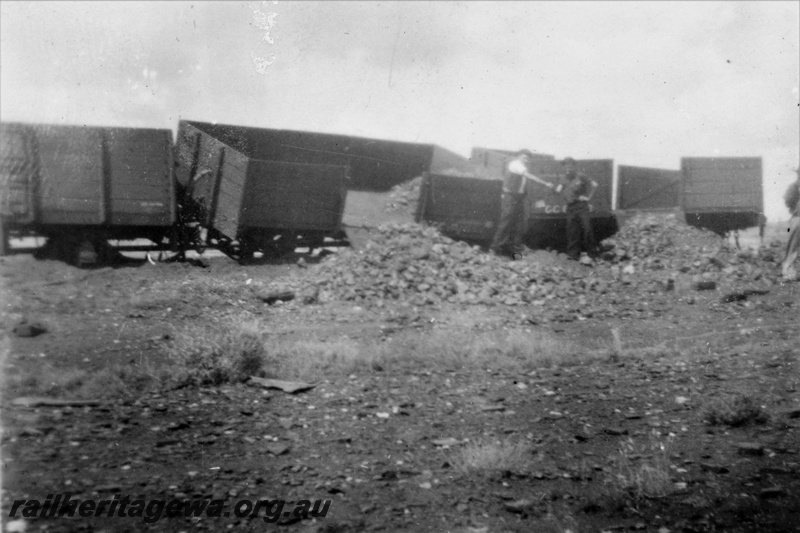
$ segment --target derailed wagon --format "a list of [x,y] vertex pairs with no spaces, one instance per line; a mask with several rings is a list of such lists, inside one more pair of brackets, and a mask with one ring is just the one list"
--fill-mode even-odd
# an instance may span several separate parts
[[177,160],[176,179],[180,194],[188,199],[200,225],[206,229],[206,243],[241,261],[250,260],[257,251],[267,257],[280,257],[299,247],[311,248],[341,244],[346,237],[340,228],[345,199],[348,168],[345,159],[337,159],[334,164],[322,162],[301,162],[281,153],[280,139],[273,139],[262,129],[197,122],[180,121],[176,146]]
[[59,258],[78,264],[91,263],[109,251],[108,240],[147,239],[155,243],[169,242],[174,236],[176,215],[171,134],[170,130],[11,123],[1,123],[0,128],[0,253],[9,252],[9,239],[13,237],[40,236],[47,238],[45,247],[52,249]]

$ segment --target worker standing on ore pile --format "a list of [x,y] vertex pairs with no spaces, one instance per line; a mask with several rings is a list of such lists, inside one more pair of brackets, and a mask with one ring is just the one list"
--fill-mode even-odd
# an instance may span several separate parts
[[526,230],[525,201],[527,185],[527,178],[553,189],[553,185],[530,173],[528,166],[533,155],[531,151],[524,149],[516,153],[514,158],[506,165],[502,191],[500,220],[490,249],[497,255],[505,256],[515,259],[521,258],[523,249],[522,240]]
[[791,216],[789,228],[789,238],[786,245],[785,255],[782,264],[782,273],[784,281],[798,281],[798,274],[795,265],[800,249],[800,167],[794,171],[797,173],[797,179],[789,187],[785,193],[784,198],[785,203],[790,212]]
[[589,203],[598,185],[596,181],[581,173],[577,173],[575,160],[571,157],[566,157],[562,162],[567,177],[554,189],[566,199],[567,207],[567,253],[572,260],[580,260],[582,252],[591,256],[596,255],[597,251],[597,246],[591,224]]

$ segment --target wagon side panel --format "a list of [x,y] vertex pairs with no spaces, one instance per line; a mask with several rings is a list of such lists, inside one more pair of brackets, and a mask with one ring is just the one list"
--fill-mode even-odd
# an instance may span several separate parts
[[0,123],[0,214],[7,223],[26,224],[33,222],[35,215],[35,206],[34,199],[37,171],[37,165],[32,128],[22,124]]
[[268,161],[251,161],[248,173],[247,189],[242,211],[242,225],[252,228],[299,231],[308,230],[333,231],[340,228],[344,205],[345,183],[347,168],[342,166],[287,163]]
[[56,225],[97,225],[105,222],[105,205],[104,200],[102,130],[98,128],[63,126],[35,126],[40,167],[39,172],[40,180],[38,193],[41,223]]
[[109,222],[114,225],[135,226],[170,226],[174,221],[174,217],[171,163],[171,133],[166,130],[151,130],[116,128],[110,128],[105,131],[108,162],[109,192]]
[[251,191],[246,189],[249,159],[235,150],[225,147],[220,153],[218,165],[218,185],[214,204],[213,227],[222,234],[232,239],[237,237],[243,225],[244,206]]
[[751,211],[759,213],[763,212],[762,171],[762,159],[758,158],[739,157],[703,158],[683,158],[681,164],[684,183],[683,200],[684,211],[691,213],[714,212],[712,213]]
[[679,206],[680,180],[681,174],[679,170],[670,170],[653,168],[619,165],[618,170],[618,180],[617,203],[618,208],[624,210],[645,210],[674,209]]
[[438,226],[447,235],[454,238],[478,242],[487,242],[491,240],[495,232],[500,213],[500,205],[502,182],[498,180],[431,174],[426,177],[421,193],[419,218],[426,223]]

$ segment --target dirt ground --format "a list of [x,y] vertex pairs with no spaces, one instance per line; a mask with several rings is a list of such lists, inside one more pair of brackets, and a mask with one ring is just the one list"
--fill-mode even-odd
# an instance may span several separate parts
[[[2,519],[8,527],[37,531],[260,531],[622,532],[800,532],[800,283],[770,283],[728,302],[723,297],[744,284],[700,292],[687,287],[653,296],[621,283],[616,303],[632,312],[532,321],[524,306],[443,304],[366,306],[352,301],[265,303],[253,287],[269,288],[307,275],[315,259],[241,266],[225,257],[212,257],[209,267],[143,262],[86,270],[24,254],[1,258],[3,346]],[[267,345],[317,350],[327,358],[314,367],[265,377],[303,380],[315,387],[293,394],[238,382],[205,386],[157,387],[91,382],[91,375],[131,368],[131,380],[170,369],[169,346],[183,333],[239,320],[254,322],[267,333]],[[284,515],[274,524],[259,517],[173,517],[148,524],[137,518],[8,518],[11,502],[67,492],[81,499],[111,499],[115,494],[148,499],[331,500],[327,516],[303,519]],[[448,347],[497,342],[517,364],[498,357],[465,358]],[[100,400],[88,406],[29,406],[14,404],[15,398],[43,396]],[[35,337],[19,337],[11,331],[23,318],[47,329]],[[385,355],[342,362],[348,352],[367,346]]]

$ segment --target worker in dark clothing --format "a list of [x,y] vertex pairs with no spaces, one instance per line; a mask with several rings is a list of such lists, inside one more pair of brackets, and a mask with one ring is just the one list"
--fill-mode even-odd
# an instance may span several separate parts
[[582,253],[592,256],[597,254],[598,250],[591,224],[589,203],[598,185],[594,180],[576,170],[576,163],[573,158],[567,157],[561,162],[565,172],[565,176],[556,188],[556,192],[560,193],[565,198],[567,205],[567,253],[573,260],[580,260]]
[[800,253],[800,167],[794,171],[797,173],[797,178],[787,189],[784,195],[785,204],[789,210],[791,217],[789,225],[789,237],[786,244],[785,252],[782,264],[782,275],[784,281],[798,281],[798,273],[795,264]]
[[525,201],[528,179],[529,179],[553,189],[552,184],[541,179],[529,172],[528,166],[533,154],[528,150],[520,150],[506,166],[503,183],[500,220],[490,249],[497,255],[507,256],[513,259],[521,258],[523,249],[522,240],[526,230]]

